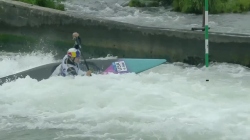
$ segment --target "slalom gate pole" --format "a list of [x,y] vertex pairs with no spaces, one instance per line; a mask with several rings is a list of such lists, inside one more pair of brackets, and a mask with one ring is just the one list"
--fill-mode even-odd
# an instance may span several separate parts
[[[208,69],[209,63],[209,39],[208,28],[209,30],[208,23],[208,0],[205,0],[205,64]],[[206,79],[207,83],[209,80],[210,79]]]

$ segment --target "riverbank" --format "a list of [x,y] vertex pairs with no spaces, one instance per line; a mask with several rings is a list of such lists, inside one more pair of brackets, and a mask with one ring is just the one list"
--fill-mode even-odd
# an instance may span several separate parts
[[[90,17],[78,17],[66,13],[66,12],[34,6],[17,2],[13,2],[0,0],[0,4],[3,5],[0,9],[0,33],[4,36],[9,35],[35,38],[40,41],[53,40],[47,42],[47,49],[62,53],[57,56],[61,57],[65,54],[66,50],[73,45],[71,34],[75,31],[79,32],[83,40],[84,48],[84,52],[88,52],[89,56],[100,57],[106,56],[108,54],[112,54],[119,57],[144,58],[165,58],[169,62],[183,62],[196,65],[204,63],[204,43],[204,32],[196,32],[188,30],[183,30],[164,28],[145,27]],[[236,63],[246,66],[250,66],[250,54],[248,53],[250,50],[250,42],[249,35],[216,33],[210,32],[209,38],[210,52],[210,61]],[[14,47],[14,50],[19,50],[26,46],[24,45],[15,46],[13,41],[6,41],[5,43],[0,45],[5,48]],[[37,44],[27,39],[23,39],[23,42],[29,42],[31,50]],[[56,45],[55,42],[62,42]]]

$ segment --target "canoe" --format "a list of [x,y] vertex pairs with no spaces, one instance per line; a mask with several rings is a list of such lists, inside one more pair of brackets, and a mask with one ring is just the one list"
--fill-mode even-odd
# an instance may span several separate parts
[[[166,59],[143,59],[123,58],[115,58],[113,59],[103,59],[105,60],[97,59],[86,59],[86,61],[91,71],[96,74],[104,74],[113,73],[118,74],[131,73],[135,73],[137,74],[160,65],[166,62]],[[43,65],[33,68],[14,74],[10,75],[0,78],[0,85],[4,84],[2,83],[13,81],[19,78],[24,78],[28,76],[39,81],[50,78],[51,76],[58,75],[60,67],[61,62],[56,62],[52,63]],[[81,62],[80,65],[80,69],[84,71],[88,70],[87,69],[85,63]]]

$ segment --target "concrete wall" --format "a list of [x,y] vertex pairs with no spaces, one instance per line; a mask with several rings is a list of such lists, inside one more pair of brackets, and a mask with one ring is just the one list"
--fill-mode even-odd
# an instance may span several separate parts
[[[27,49],[32,50],[32,46],[27,48],[27,43],[31,41],[28,40],[36,40],[40,43],[38,39],[48,40],[47,45],[49,44],[49,49],[56,49],[62,57],[66,50],[73,45],[72,36],[71,38],[72,32],[76,31],[80,33],[84,47],[85,52],[88,52],[88,55],[97,56],[104,56],[109,53],[121,57],[148,58],[165,58],[170,62],[184,62],[192,64],[204,63],[205,52],[204,43],[204,32],[191,31],[187,30],[180,30],[161,28],[154,28],[144,27],[89,17],[80,18],[72,15],[66,14],[65,12],[12,1],[6,0],[0,0],[0,45],[4,50],[8,50],[9,46],[14,47],[25,50]],[[210,33],[209,38],[209,45],[210,61],[237,63],[247,66],[250,66],[250,37],[245,35],[228,34]],[[19,42],[20,43],[16,43],[7,38],[19,38]],[[5,38],[1,43],[1,35]],[[21,45],[20,40],[23,40],[25,43]]]

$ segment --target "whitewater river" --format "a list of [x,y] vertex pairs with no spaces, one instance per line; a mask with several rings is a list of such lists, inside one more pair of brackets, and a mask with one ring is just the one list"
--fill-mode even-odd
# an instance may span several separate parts
[[[171,8],[133,8],[126,6],[129,0],[66,0],[65,4],[67,12],[74,15],[83,16],[91,16],[122,22],[129,23],[142,26],[156,27],[171,28],[182,29],[186,29],[190,30],[193,27],[202,27],[202,15],[186,14],[179,13],[175,12],[171,12]],[[249,25],[250,21],[250,12],[239,14],[225,14],[209,15],[209,25],[211,28],[209,31],[217,32],[232,33],[250,34],[250,29]]]
[[[123,140],[244,140],[250,140],[250,70],[242,66],[225,63],[215,63],[206,68],[199,68],[179,63],[173,64],[164,64],[139,74],[110,75],[94,75],[90,77],[79,77],[73,78],[54,77],[39,82],[28,77],[4,84],[0,88],[0,140]],[[128,0],[107,0],[103,1],[91,0],[66,0],[67,12],[80,16],[93,16],[106,19],[146,26],[185,29],[201,25],[201,16],[171,12],[163,8],[156,9],[152,8],[146,9],[123,7]],[[0,53],[0,77],[18,72],[41,65],[57,61],[52,54],[45,54],[39,52],[28,54]],[[235,15],[231,14],[217,15],[210,15],[209,22],[212,31],[239,33],[250,33],[248,26],[250,22],[250,13]]]
[[[165,64],[139,74],[109,75],[94,75],[91,77],[77,77],[74,79],[68,78],[56,77],[38,82],[28,77],[12,82],[4,84],[0,87],[0,140],[36,140],[102,140],[169,140],[250,140],[250,72],[247,68],[237,65],[223,63],[213,64],[208,68],[198,68],[178,63],[173,64]],[[23,70],[40,65],[56,61],[51,54],[34,53],[30,54],[1,54],[0,63],[1,70],[0,75],[5,76]],[[205,81],[209,78],[209,82]]]

